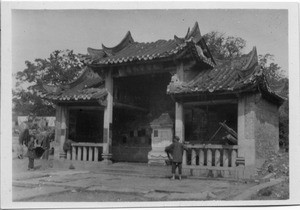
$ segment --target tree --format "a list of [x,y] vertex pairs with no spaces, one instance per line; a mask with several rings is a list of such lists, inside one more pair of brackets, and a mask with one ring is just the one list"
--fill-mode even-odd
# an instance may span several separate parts
[[80,60],[80,55],[74,54],[72,50],[56,50],[50,54],[49,58],[45,59],[38,58],[33,61],[35,62],[25,61],[26,67],[23,71],[19,71],[14,75],[16,79],[16,87],[13,91],[13,102],[14,106],[13,111],[18,115],[27,115],[31,113],[37,116],[55,115],[55,110],[51,101],[46,100],[39,97],[36,90],[37,85],[45,84],[50,85],[56,85],[65,84],[70,82],[74,80],[79,76],[82,71],[84,64]]
[[246,41],[243,39],[239,37],[228,36],[226,37],[224,33],[222,33],[215,31],[213,31],[208,33],[203,36],[207,44],[207,45],[211,52],[214,57],[214,58],[222,60],[225,59],[232,59],[241,56],[242,52],[246,45]]

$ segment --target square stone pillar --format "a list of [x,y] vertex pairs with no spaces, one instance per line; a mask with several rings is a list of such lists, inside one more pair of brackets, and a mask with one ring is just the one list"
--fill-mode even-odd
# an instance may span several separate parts
[[185,140],[185,135],[184,118],[184,113],[183,104],[178,102],[176,102],[175,106],[175,135],[179,137],[181,142],[183,143]]
[[60,149],[60,145],[61,129],[61,115],[62,107],[57,105],[56,106],[56,110],[55,127],[55,139],[53,147],[54,147],[54,159],[58,160],[59,159]]
[[67,107],[61,106],[56,106],[56,114],[55,133],[54,154],[54,159],[58,159],[62,158],[64,159],[66,158],[66,154],[63,149],[63,146],[65,141],[67,137],[67,126],[68,112]]
[[107,105],[104,110],[104,114],[103,133],[103,145],[104,143],[102,156],[103,158],[103,162],[107,163],[111,163],[111,160],[110,160],[112,156],[111,152],[112,140],[112,131],[113,111],[113,79],[111,73],[110,69],[106,74],[105,79],[105,87],[107,91]]
[[60,143],[60,153],[59,157],[65,159],[66,159],[66,154],[63,149],[63,146],[66,140],[67,136],[67,127],[68,115],[68,111],[66,107],[62,107],[61,112],[61,126]]
[[244,158],[244,166],[239,166],[237,170],[240,170],[239,174],[241,174],[239,178],[250,178],[255,172],[255,162],[256,158],[255,147],[255,119],[254,100],[254,96],[245,95],[239,98],[238,103],[238,158]]

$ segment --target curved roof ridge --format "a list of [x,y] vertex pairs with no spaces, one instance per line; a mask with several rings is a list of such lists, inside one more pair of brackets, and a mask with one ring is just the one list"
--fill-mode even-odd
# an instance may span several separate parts
[[120,51],[130,44],[134,42],[134,40],[131,35],[130,31],[128,31],[125,36],[121,41],[119,44],[114,47],[109,48],[102,44],[102,49],[103,47],[104,52],[110,55],[112,55]]
[[72,88],[73,87],[79,84],[89,77],[95,77],[95,76],[100,78],[100,76],[89,68],[90,67],[84,67],[84,69],[82,73],[78,76],[78,78],[73,81],[62,85],[62,87]]

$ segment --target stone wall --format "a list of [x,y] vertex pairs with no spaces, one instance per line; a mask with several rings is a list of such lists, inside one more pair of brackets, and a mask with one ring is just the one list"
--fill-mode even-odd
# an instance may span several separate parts
[[144,163],[148,162],[148,153],[151,149],[151,146],[137,147],[139,146],[131,146],[117,145],[112,147],[112,152],[113,156],[112,157],[113,161],[132,162],[144,162]]
[[255,139],[256,161],[262,161],[270,156],[271,153],[278,152],[279,148],[279,114],[277,106],[267,101],[260,96],[255,103]]
[[261,94],[257,93],[258,94],[250,94],[244,95],[239,99],[238,112],[238,146],[239,144],[238,155],[240,157],[245,158],[245,167],[240,169],[244,170],[244,176],[247,178],[251,178],[251,176],[255,174],[257,168],[259,168],[269,156],[271,154],[278,151],[279,147],[279,118],[278,107],[262,98]]

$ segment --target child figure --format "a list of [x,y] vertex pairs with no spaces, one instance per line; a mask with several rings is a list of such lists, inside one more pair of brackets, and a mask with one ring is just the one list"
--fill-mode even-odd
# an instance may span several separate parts
[[178,167],[179,179],[180,180],[181,180],[182,168],[182,161],[183,151],[188,149],[187,148],[187,147],[178,141],[180,140],[178,136],[175,136],[173,139],[173,143],[167,147],[166,146],[165,151],[168,155],[169,157],[169,153],[170,153],[173,159],[172,162],[172,178],[170,179],[174,180],[175,178],[175,172],[177,167]]
[[30,141],[28,143],[28,157],[29,159],[28,170],[34,170],[34,163],[35,153],[34,148],[35,150],[35,141],[34,136],[31,135],[30,137]]

